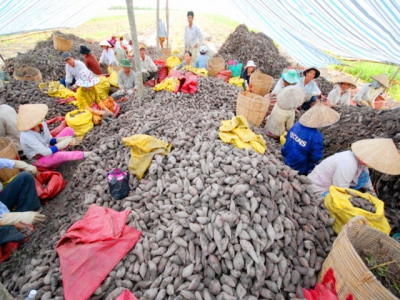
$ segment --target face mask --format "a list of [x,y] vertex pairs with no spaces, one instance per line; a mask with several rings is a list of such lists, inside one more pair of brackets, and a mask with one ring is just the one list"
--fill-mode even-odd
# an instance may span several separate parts
[[374,80],[371,85],[373,87],[376,89],[376,88],[380,88],[381,86],[381,84],[375,80]]

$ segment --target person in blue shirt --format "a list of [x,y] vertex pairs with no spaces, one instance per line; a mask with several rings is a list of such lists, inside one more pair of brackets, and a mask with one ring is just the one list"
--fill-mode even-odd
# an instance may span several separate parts
[[329,126],[339,121],[340,117],[339,113],[321,103],[318,103],[301,116],[298,122],[288,131],[285,143],[281,151],[286,164],[295,170],[298,170],[300,175],[308,175],[321,160],[323,156],[323,151],[324,147],[323,142],[323,137],[318,128]]
[[207,62],[209,58],[210,57],[205,54],[209,51],[208,50],[206,46],[201,46],[200,49],[200,55],[197,59],[196,64],[196,68],[205,68],[207,71]]

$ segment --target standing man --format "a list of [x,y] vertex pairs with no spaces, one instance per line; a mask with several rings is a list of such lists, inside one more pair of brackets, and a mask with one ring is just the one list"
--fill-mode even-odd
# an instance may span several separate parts
[[192,54],[192,56],[191,64],[194,68],[197,61],[197,57],[199,52],[199,48],[202,44],[203,40],[203,36],[201,31],[199,27],[194,24],[193,23],[194,15],[193,11],[189,11],[187,14],[188,24],[186,27],[185,32],[185,39],[184,37],[185,45],[185,51],[190,51]]
[[167,38],[166,28],[164,23],[160,18],[158,23],[159,29],[159,42],[162,50],[164,47],[164,43]]

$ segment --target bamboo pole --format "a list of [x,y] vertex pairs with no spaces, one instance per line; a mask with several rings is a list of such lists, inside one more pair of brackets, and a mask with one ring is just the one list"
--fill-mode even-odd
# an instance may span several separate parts
[[156,17],[156,47],[157,51],[160,51],[159,36],[160,38],[159,25],[159,0],[157,0]]
[[387,92],[385,91],[388,90],[390,87],[391,83],[395,78],[400,70],[400,64],[397,69],[392,76],[392,77],[389,81],[389,87],[387,88],[385,87],[383,92]]
[[11,296],[2,283],[0,281],[0,299],[7,300],[15,300],[15,298]]
[[126,0],[127,7],[127,11],[132,39],[133,44],[134,56],[136,68],[136,73],[138,82],[137,87],[138,85],[138,91],[139,101],[141,105],[144,97],[143,92],[144,94],[143,81],[141,63],[140,59],[139,46],[137,35],[136,25],[135,20],[133,5],[133,0]]
[[166,0],[166,25],[167,41],[166,45],[168,49],[169,46],[169,15],[168,0]]

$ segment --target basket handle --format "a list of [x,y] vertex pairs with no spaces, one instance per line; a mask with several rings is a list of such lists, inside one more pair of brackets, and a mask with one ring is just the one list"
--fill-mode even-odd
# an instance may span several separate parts
[[368,226],[368,221],[364,216],[360,215],[357,216],[349,220],[345,225],[347,227],[351,227],[356,223],[358,223],[358,221],[362,221],[362,225],[366,226],[367,224]]

